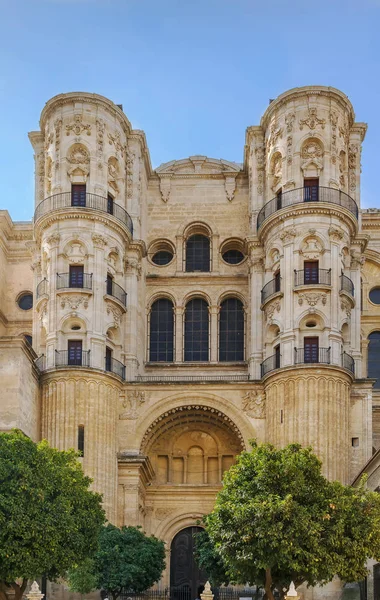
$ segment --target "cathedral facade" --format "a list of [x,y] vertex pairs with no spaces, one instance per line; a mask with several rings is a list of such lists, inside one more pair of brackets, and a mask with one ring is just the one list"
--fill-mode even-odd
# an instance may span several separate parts
[[350,484],[369,463],[380,445],[380,209],[360,209],[361,146],[368,126],[357,121],[348,97],[332,87],[310,86],[292,89],[270,103],[259,124],[246,129],[243,164],[196,155],[164,164],[153,171],[144,132],[133,129],[121,106],[93,93],[66,93],[50,99],[41,112],[40,129],[29,134],[35,157],[35,210],[32,222],[13,222],[6,211],[0,211],[0,430],[18,427],[35,440],[46,438],[56,449],[78,448],[85,472],[93,479],[93,488],[102,493],[108,520],[117,525],[138,524],[167,542],[168,565],[161,585],[179,586],[196,576],[182,571],[173,549],[189,552],[190,533],[204,513],[211,511],[224,473],[252,438],[281,446],[293,441],[312,446],[322,461],[325,476]]

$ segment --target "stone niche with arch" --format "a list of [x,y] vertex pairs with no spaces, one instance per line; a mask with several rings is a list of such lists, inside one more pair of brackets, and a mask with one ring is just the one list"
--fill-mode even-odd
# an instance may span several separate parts
[[224,472],[229,469],[234,462],[236,457],[244,448],[244,443],[241,435],[234,423],[222,413],[209,407],[200,405],[195,406],[191,405],[169,411],[152,426],[144,438],[141,450],[143,454],[149,456],[155,475],[152,484],[156,486],[169,485],[207,485],[214,486],[220,484]]

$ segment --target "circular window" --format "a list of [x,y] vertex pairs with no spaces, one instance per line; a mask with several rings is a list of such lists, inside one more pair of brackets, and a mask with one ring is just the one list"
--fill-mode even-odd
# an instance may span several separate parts
[[17,302],[18,305],[20,309],[25,310],[30,310],[33,306],[33,295],[30,293],[23,293],[18,297]]
[[316,321],[309,321],[306,323],[306,327],[311,328],[317,327],[315,326],[317,325]]
[[162,250],[155,253],[152,258],[152,262],[155,264],[160,266],[169,264],[172,260],[173,259],[173,255],[170,251],[164,250]]
[[81,326],[79,325],[73,325],[71,328],[71,330],[76,331],[80,330],[81,328]]
[[377,287],[370,290],[369,294],[369,298],[372,303],[378,305],[380,305],[380,287]]
[[231,249],[224,252],[222,256],[224,261],[229,264],[233,265],[241,263],[244,259],[244,254],[240,251],[235,249]]

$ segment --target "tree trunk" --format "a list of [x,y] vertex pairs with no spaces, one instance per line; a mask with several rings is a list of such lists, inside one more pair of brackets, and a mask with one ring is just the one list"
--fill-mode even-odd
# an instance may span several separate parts
[[[21,600],[27,585],[28,579],[23,579],[21,585],[19,585],[15,582],[8,584],[3,581],[0,581],[0,600]],[[10,593],[12,588],[14,593]]]
[[274,600],[274,598],[272,590],[272,582],[271,569],[267,568],[265,572],[265,590],[266,596],[268,600]]

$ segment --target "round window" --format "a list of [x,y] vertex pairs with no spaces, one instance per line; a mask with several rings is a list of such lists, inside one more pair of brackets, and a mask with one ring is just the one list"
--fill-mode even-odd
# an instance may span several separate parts
[[30,293],[25,293],[21,295],[20,295],[17,301],[17,303],[20,309],[25,310],[30,310],[33,306],[33,295]]
[[171,262],[173,258],[173,254],[169,251],[165,250],[161,250],[154,254],[152,258],[153,263],[160,266],[169,264]]
[[231,249],[224,252],[222,256],[224,261],[229,264],[233,265],[241,263],[244,259],[244,257],[243,253],[238,250],[234,249]]
[[372,303],[378,305],[380,305],[380,287],[376,287],[376,288],[371,289],[369,293],[369,298]]

